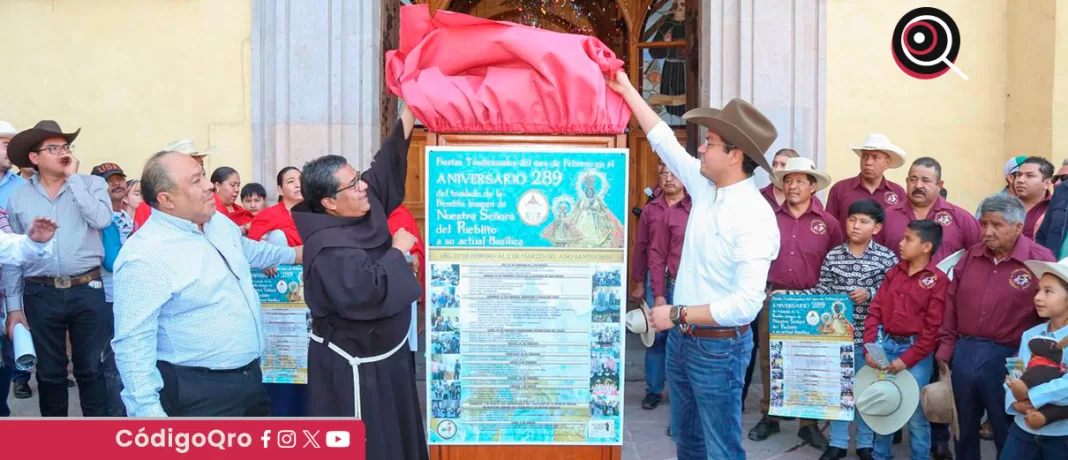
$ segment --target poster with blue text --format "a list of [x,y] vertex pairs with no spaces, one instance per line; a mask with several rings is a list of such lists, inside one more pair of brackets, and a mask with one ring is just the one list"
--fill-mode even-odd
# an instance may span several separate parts
[[502,147],[427,147],[426,164],[428,275],[426,323],[427,327],[428,437],[430,444],[538,444],[617,445],[622,444],[624,356],[622,315],[625,308],[628,154],[626,149],[580,148],[561,149]]
[[266,335],[266,347],[264,355],[261,359],[261,367],[264,383],[276,383],[307,384],[307,355],[310,327],[310,312],[304,300],[303,266],[297,265],[280,265],[275,276],[268,276],[261,271],[252,271],[253,288],[257,291],[261,305],[263,322]]
[[854,418],[854,404],[853,383],[855,372],[864,362],[858,363],[854,348],[854,336],[853,303],[847,295],[776,295],[771,298],[769,323],[770,353],[770,405],[769,414],[774,416],[849,421]]

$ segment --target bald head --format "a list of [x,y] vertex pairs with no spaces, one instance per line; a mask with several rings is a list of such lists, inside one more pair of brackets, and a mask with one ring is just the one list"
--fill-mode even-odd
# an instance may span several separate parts
[[166,213],[201,225],[209,221],[215,210],[211,184],[204,175],[203,166],[193,158],[178,152],[162,151],[153,155],[146,163],[142,173],[141,184],[143,199],[149,206]]

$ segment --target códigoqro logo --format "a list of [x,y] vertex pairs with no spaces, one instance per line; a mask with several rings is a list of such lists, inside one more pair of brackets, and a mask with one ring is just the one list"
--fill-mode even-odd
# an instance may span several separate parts
[[960,31],[952,18],[942,10],[931,7],[921,7],[906,13],[898,22],[892,35],[892,55],[899,68],[907,74],[918,79],[934,79],[952,70],[965,80],[969,79],[955,64],[961,45]]

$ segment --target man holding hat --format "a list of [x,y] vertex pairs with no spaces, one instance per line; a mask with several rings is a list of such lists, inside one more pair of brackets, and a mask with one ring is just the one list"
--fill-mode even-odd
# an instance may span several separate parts
[[14,233],[27,233],[37,215],[46,215],[58,222],[55,256],[32,263],[3,265],[0,280],[6,302],[9,329],[16,323],[23,323],[32,331],[33,343],[38,355],[37,372],[41,416],[68,416],[67,366],[67,336],[69,332],[74,368],[83,414],[87,416],[106,416],[106,387],[101,364],[101,356],[108,342],[112,313],[106,303],[100,277],[100,268],[103,258],[101,231],[111,224],[112,211],[105,181],[98,177],[78,174],[79,160],[72,155],[72,143],[81,131],[65,133],[55,121],[45,120],[13,137],[8,147],[8,157],[18,167],[33,167],[37,172],[28,184],[15,190],[8,204],[8,217]]
[[778,135],[771,121],[750,104],[735,98],[722,109],[699,108],[685,113],[683,119],[709,128],[696,158],[692,157],[678,141],[669,126],[650,108],[624,72],[619,72],[606,84],[625,99],[642,127],[650,143],[670,171],[681,181],[693,200],[687,228],[695,229],[685,237],[673,299],[676,306],[652,309],[649,320],[656,330],[671,330],[667,344],[667,370],[671,399],[671,426],[679,460],[745,458],[742,442],[741,395],[745,370],[749,363],[753,343],[750,325],[763,306],[768,270],[779,252],[779,232],[774,214],[751,177],[757,168],[771,169],[764,155]]
[[[184,154],[192,158],[201,166],[202,170],[206,170],[204,166],[204,159],[214,151],[214,147],[201,151],[198,149],[193,141],[186,139],[175,141],[162,148],[161,151],[175,152]],[[151,207],[142,201],[136,209],[133,217],[134,223],[134,230],[143,226],[150,216],[152,211]]]
[[[819,280],[821,267],[828,252],[844,241],[842,226],[814,200],[814,194],[830,185],[831,177],[824,172],[818,170],[810,159],[798,157],[787,160],[784,169],[772,173],[774,185],[785,192],[785,200],[780,206],[774,206],[780,237],[780,249],[778,258],[771,264],[767,286],[768,292],[780,290],[804,290],[813,287]],[[770,295],[760,313],[758,319],[761,377],[764,390],[761,406],[764,417],[748,434],[751,440],[762,441],[779,431],[779,419],[768,416],[770,397],[770,364],[769,335]],[[817,421],[812,419],[801,419],[798,436],[817,449],[825,449],[829,443],[817,426]]]
[[848,209],[853,202],[860,199],[873,199],[885,209],[898,204],[905,197],[905,191],[900,185],[885,179],[885,171],[903,166],[906,161],[907,155],[903,149],[892,143],[886,135],[877,133],[870,133],[861,145],[850,145],[851,149],[860,157],[860,172],[858,176],[840,181],[833,186],[829,192],[826,210],[844,225],[848,217]]
[[6,209],[9,198],[12,192],[21,185],[26,182],[16,171],[12,170],[12,164],[7,155],[7,149],[10,142],[11,138],[17,134],[17,130],[8,122],[4,121],[0,121],[0,175],[0,208]]

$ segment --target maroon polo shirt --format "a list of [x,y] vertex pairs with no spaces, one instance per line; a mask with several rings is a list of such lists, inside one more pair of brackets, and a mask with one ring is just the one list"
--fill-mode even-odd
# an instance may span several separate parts
[[[926,219],[939,223],[943,229],[942,242],[932,259],[932,263],[937,264],[950,255],[960,250],[969,248],[981,242],[981,229],[979,223],[971,213],[939,197],[928,213]],[[874,239],[899,255],[899,246],[909,222],[917,218],[910,202],[906,198],[903,203],[894,206],[887,210],[883,229]]]
[[656,233],[662,227],[668,206],[661,195],[655,198],[643,207],[639,220],[636,242],[633,250],[631,263],[631,272],[632,282],[646,284],[646,274],[649,268],[648,261],[648,254],[650,245]]
[[1034,308],[1034,299],[1039,280],[1023,263],[1029,260],[1056,261],[1052,253],[1029,238],[1021,236],[1008,257],[995,265],[991,252],[982,244],[971,247],[956,265],[953,271],[953,280],[949,289],[942,327],[939,333],[939,348],[936,355],[938,359],[948,361],[952,358],[957,339],[966,336],[989,339],[1006,346],[1018,347],[1023,332],[1041,322]]
[[772,262],[767,280],[774,285],[776,289],[801,290],[811,288],[819,281],[820,270],[827,253],[836,246],[844,242],[842,227],[834,217],[825,211],[819,203],[813,201],[808,210],[796,219],[790,212],[786,203],[774,209],[780,233],[780,248],[778,258]]
[[[841,180],[832,187],[829,193],[826,210],[840,222],[843,227],[843,231],[848,218],[849,207],[858,199],[872,199],[887,209],[895,205],[907,200],[906,192],[901,186],[884,178],[874,192],[870,192],[864,187],[860,175],[847,179]],[[894,247],[889,247],[893,252],[898,250]]]
[[[776,199],[774,193],[774,184],[770,184],[759,190],[761,193],[771,206],[772,206],[773,210],[778,208],[781,205],[776,202]],[[822,208],[823,204],[817,196],[813,195],[812,200],[813,202],[819,204]]]
[[884,332],[891,335],[908,336],[915,336],[914,342],[905,353],[901,354],[900,359],[910,368],[935,351],[938,333],[942,324],[947,292],[950,282],[945,273],[938,269],[933,261],[914,275],[909,276],[909,262],[902,261],[888,271],[883,283],[869,308],[868,315],[864,322],[864,343],[875,343],[878,333],[878,327],[882,326]]
[[1036,227],[1039,218],[1045,214],[1050,202],[1051,196],[1052,195],[1047,191],[1042,200],[1035,205],[1034,207],[1027,211],[1023,232],[1024,235],[1033,238],[1035,237]]
[[650,244],[648,265],[650,272],[650,283],[654,297],[664,297],[666,292],[665,276],[669,276],[674,279],[677,275],[689,216],[692,205],[691,197],[687,193],[682,200],[674,205],[667,205],[666,199],[664,202],[666,209],[661,228],[654,232],[654,237]]

